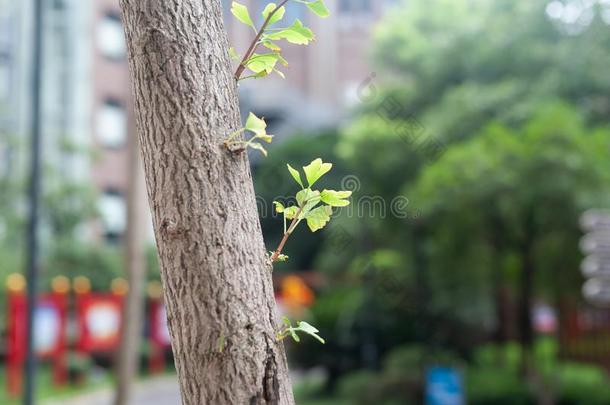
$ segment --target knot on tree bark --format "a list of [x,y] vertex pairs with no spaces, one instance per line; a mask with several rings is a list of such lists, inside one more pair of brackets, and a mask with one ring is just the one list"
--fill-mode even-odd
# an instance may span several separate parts
[[178,225],[176,221],[168,218],[164,218],[161,224],[160,228],[162,233],[166,236],[170,237],[174,237],[179,236],[187,232],[186,228]]

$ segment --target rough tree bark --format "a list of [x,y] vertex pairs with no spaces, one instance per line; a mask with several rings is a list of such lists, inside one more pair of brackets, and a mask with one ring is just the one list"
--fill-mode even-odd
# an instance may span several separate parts
[[223,147],[223,139],[241,126],[235,82],[230,69],[227,40],[219,0],[121,0],[134,97],[136,118],[160,262],[169,325],[184,405],[219,404],[294,404],[283,346],[275,337],[277,327],[270,266],[262,239],[249,165],[245,154],[233,154]]

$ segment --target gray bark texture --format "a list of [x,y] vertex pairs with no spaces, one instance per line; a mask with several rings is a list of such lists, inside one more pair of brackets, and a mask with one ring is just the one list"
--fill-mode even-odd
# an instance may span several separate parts
[[227,52],[228,47],[219,0],[121,0],[134,98],[136,119],[159,256],[171,338],[181,389],[183,405],[220,404],[294,404],[283,345],[275,337],[277,325],[270,267],[263,241],[247,155],[229,152],[223,145],[224,138],[241,126],[236,89]]

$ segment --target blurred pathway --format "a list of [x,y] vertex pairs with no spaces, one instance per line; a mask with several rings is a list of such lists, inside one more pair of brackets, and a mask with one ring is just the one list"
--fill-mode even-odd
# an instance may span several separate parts
[[[132,397],[131,405],[180,405],[179,389],[176,375],[150,378],[136,383]],[[112,405],[114,392],[112,387],[99,390],[93,391],[78,397],[58,400],[43,401],[43,405]]]

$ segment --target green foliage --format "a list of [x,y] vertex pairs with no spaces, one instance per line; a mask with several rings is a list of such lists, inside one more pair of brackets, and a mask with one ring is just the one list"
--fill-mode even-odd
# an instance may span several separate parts
[[86,276],[91,282],[92,289],[96,291],[107,291],[110,287],[112,279],[123,276],[123,263],[121,250],[115,247],[104,247],[94,246],[77,242],[73,239],[66,239],[56,244],[53,249],[48,258],[44,274],[44,284],[50,286],[51,281],[55,276],[62,275],[66,276],[71,279],[78,276]]
[[384,360],[382,369],[377,372],[369,370],[359,370],[348,374],[341,378],[337,391],[340,397],[355,405],[376,403],[389,405],[408,404],[414,405],[424,403],[423,396],[425,382],[424,377],[425,367],[434,364],[456,365],[460,362],[455,354],[448,352],[434,352],[424,346],[416,345],[403,345],[388,353]]
[[[259,199],[266,202],[260,208],[262,230],[268,246],[277,246],[284,235],[284,229],[277,226],[277,217],[269,212],[273,207],[270,202],[282,198],[281,203],[285,204],[290,201],[283,199],[294,194],[294,182],[293,177],[284,175],[286,168],[286,161],[295,162],[295,167],[303,166],[311,162],[311,156],[319,156],[326,162],[338,158],[332,153],[337,141],[336,131],[329,131],[324,133],[303,135],[294,134],[275,146],[268,158],[258,160],[254,169],[254,185]],[[290,261],[286,263],[275,262],[274,272],[288,268],[292,270],[313,268],[317,253],[322,245],[337,245],[342,242],[343,232],[338,232],[335,227],[345,214],[342,210],[334,215],[333,220],[323,229],[312,234],[307,227],[297,227],[292,235],[298,239],[298,243],[287,243],[283,251],[290,257]],[[345,167],[341,161],[335,161],[332,170],[316,183],[317,187],[331,189],[336,187],[347,174]]]
[[308,45],[314,38],[313,32],[309,28],[305,27],[299,19],[295,19],[295,22],[290,26],[273,32],[269,34],[263,36],[264,40],[270,40],[272,41],[285,39],[289,43],[300,45]]
[[[322,176],[330,171],[332,167],[332,163],[325,163],[319,158],[313,161],[308,165],[304,166],[303,170],[305,174],[306,182],[304,182],[300,172],[288,164],[287,167],[291,175],[297,183],[303,188],[296,194],[295,198],[297,204],[285,207],[283,203],[278,201],[273,202],[277,213],[283,214],[284,226],[284,232],[283,243],[288,237],[299,224],[304,219],[311,231],[314,232],[325,227],[330,220],[333,206],[345,206],[349,204],[347,198],[351,195],[351,191],[345,191],[323,190],[322,192],[310,189]],[[281,251],[283,242],[271,257],[273,262],[276,260]],[[287,220],[291,220],[290,225],[287,224]]]
[[[264,119],[257,117],[254,113],[249,113],[245,126],[245,127],[238,130],[229,135],[229,136],[224,142],[225,146],[230,150],[235,151],[241,151],[245,150],[249,147],[259,151],[265,156],[267,156],[267,151],[258,140],[268,143],[272,142],[273,137],[274,136],[266,133],[266,123]],[[251,132],[252,136],[247,140],[235,139],[236,136],[245,131]]]
[[231,13],[241,22],[255,29],[255,27],[248,10],[246,6],[234,1],[231,7]]
[[573,104],[578,104],[585,117],[598,121],[609,113],[608,105],[602,106],[596,103],[607,99],[610,82],[599,74],[610,61],[610,56],[602,52],[610,41],[607,25],[602,18],[602,10],[595,5],[590,11],[593,18],[589,24],[580,27],[578,34],[569,34],[545,12],[547,1],[533,1],[525,3],[503,0],[476,4],[468,0],[415,0],[406,3],[387,16],[375,33],[374,59],[380,70],[396,78],[392,92],[406,108],[398,116],[413,115],[423,122],[430,132],[444,141],[450,142],[474,135],[490,119],[497,119],[510,124],[527,120],[532,110],[550,98],[559,98]]
[[[322,364],[341,374],[361,365],[362,325],[368,323],[379,355],[408,340],[451,346],[470,353],[474,336],[489,336],[511,319],[498,318],[497,287],[511,296],[519,296],[523,246],[528,243],[535,262],[534,295],[552,302],[581,293],[578,215],[585,207],[608,206],[607,158],[610,134],[601,124],[609,114],[610,81],[603,74],[609,58],[610,31],[595,8],[592,22],[577,33],[569,34],[544,12],[548,2],[523,3],[505,0],[475,3],[467,0],[406,1],[376,26],[373,54],[376,75],[370,88],[362,90],[359,112],[341,131],[334,156],[324,159],[341,165],[360,180],[360,189],[387,202],[401,194],[420,215],[412,220],[380,215],[333,219],[325,232],[337,224],[349,234],[349,242],[342,250],[326,243],[321,246],[312,267],[325,273],[329,283],[312,309],[316,324],[336,346],[325,352],[303,345],[303,353],[294,354],[301,364]],[[520,366],[520,349],[513,346],[505,356],[511,364],[491,385],[514,387],[524,400],[531,398],[519,375],[510,374]],[[427,139],[437,139],[447,147],[445,153],[430,159],[419,146]],[[422,126],[414,130],[399,132],[414,119]],[[475,377],[484,380],[493,370],[487,367]],[[354,297],[345,306],[341,301],[347,296]],[[367,307],[376,315],[367,319]],[[335,363],[343,364],[341,370],[332,369]]]
[[95,219],[98,214],[95,202],[95,193],[90,185],[66,182],[57,183],[55,186],[48,187],[43,199],[41,208],[53,234],[55,240],[69,239],[74,238],[79,226],[84,222]]
[[293,326],[290,320],[286,317],[282,318],[285,326],[277,335],[277,339],[282,340],[290,335],[295,342],[300,342],[300,338],[296,332],[302,332],[307,334],[311,336],[323,344],[326,343],[324,339],[318,335],[319,330],[305,321],[298,321],[296,326]]
[[326,6],[322,0],[316,0],[312,2],[307,2],[305,3],[309,9],[317,15],[322,18],[328,17],[330,14]]
[[[235,76],[237,81],[249,78],[260,78],[275,72],[284,79],[284,74],[276,68],[278,63],[284,66],[288,66],[288,62],[281,55],[281,48],[276,42],[281,40],[298,45],[308,45],[314,38],[313,32],[302,23],[299,19],[295,19],[292,25],[281,27],[272,27],[277,23],[281,22],[285,14],[284,4],[289,0],[284,0],[279,5],[275,3],[268,3],[261,12],[264,21],[262,25],[257,29],[253,22],[247,7],[237,2],[232,3],[231,11],[238,21],[252,28],[255,33],[255,38],[248,49],[241,58],[237,53],[234,48],[230,48],[229,52],[232,59],[240,60]],[[312,12],[323,19],[329,15],[329,11],[322,0],[307,1],[303,0],[291,0],[303,4]],[[270,51],[265,53],[256,53],[260,45]],[[248,69],[252,73],[242,78],[242,74],[244,69]]]
[[567,363],[559,366],[557,370],[558,374],[557,383],[559,399],[557,403],[561,405],[602,405],[610,403],[610,390],[601,387],[607,387],[610,382],[607,372],[596,366],[574,363]]
[[486,368],[474,368],[467,371],[465,381],[469,404],[486,405],[496,404],[505,405],[532,405],[536,403],[534,397],[526,385],[517,374],[504,369],[494,368],[490,369]]
[[[262,15],[265,20],[269,18],[268,25],[272,25],[282,19],[285,13],[285,7],[283,6],[279,7],[279,9],[275,3],[268,3],[263,10]],[[275,13],[272,16],[271,13]],[[268,17],[271,15],[271,18]],[[277,7],[277,12],[276,10]]]
[[[606,129],[585,127],[577,112],[562,104],[549,104],[536,112],[534,117],[522,126],[513,128],[497,123],[490,123],[480,135],[453,147],[440,159],[427,167],[415,185],[404,190],[414,203],[422,207],[423,217],[430,219],[436,241],[431,274],[438,273],[443,282],[459,269],[460,277],[478,271],[472,261],[482,264],[480,256],[489,254],[501,261],[509,254],[514,254],[530,240],[536,240],[536,245],[531,247],[538,272],[538,292],[549,294],[556,291],[579,293],[579,274],[572,271],[580,262],[578,219],[583,210],[595,206],[606,206],[609,180],[605,167],[607,158],[605,151],[610,145],[610,133]],[[452,252],[462,244],[464,232],[470,235],[469,247],[461,247],[460,261],[456,262]],[[459,299],[454,295],[445,305],[453,307]],[[462,296],[463,302],[473,302],[471,293]],[[571,276],[556,278],[558,270]],[[444,271],[450,260],[452,264],[451,272]],[[494,246],[487,245],[489,239],[498,241]],[[471,249],[478,244],[485,251]],[[553,181],[549,181],[548,174],[553,174]],[[473,290],[481,288],[474,284]]]

